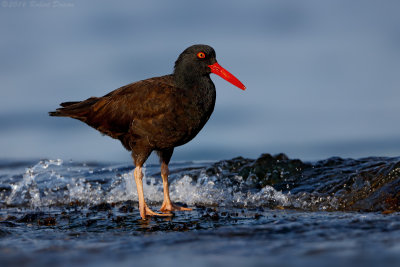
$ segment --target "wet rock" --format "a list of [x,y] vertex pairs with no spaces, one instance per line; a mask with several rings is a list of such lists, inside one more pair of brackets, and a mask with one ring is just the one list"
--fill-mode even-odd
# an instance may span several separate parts
[[88,227],[93,225],[96,224],[97,220],[93,219],[90,219],[85,222],[85,226]]
[[35,222],[40,218],[38,217],[43,216],[43,213],[29,213],[25,215],[21,218],[16,221],[19,223],[30,223]]
[[253,178],[253,179],[259,189],[268,185],[275,186],[278,190],[287,189],[282,183],[290,183],[302,176],[301,175],[303,170],[310,167],[310,165],[304,163],[297,159],[292,160],[288,158],[285,154],[279,154],[275,156],[271,156],[270,154],[262,154],[254,163],[241,169],[238,174],[245,179]]
[[72,200],[69,204],[70,207],[75,208],[73,207],[83,206],[84,204],[77,200],[73,201]]
[[357,160],[351,159],[341,160],[336,158],[332,160],[317,162],[312,170],[308,172],[304,172],[303,176],[307,178],[299,184],[297,190],[304,189],[304,184],[308,184],[307,188],[312,188],[311,192],[326,195],[335,195],[338,199],[338,210],[370,211],[399,210],[400,196],[400,158],[366,158]]
[[262,217],[262,214],[257,213],[255,214],[254,215],[254,219],[258,220],[259,219]]
[[45,218],[39,219],[38,221],[38,225],[43,226],[52,226],[56,225],[56,219],[53,217],[47,217]]
[[12,221],[17,220],[17,217],[15,216],[10,215],[6,217],[8,218],[5,219],[5,221]]
[[[276,190],[287,194],[290,190],[292,204],[281,208],[298,208],[314,210],[341,210],[364,211],[382,211],[387,210],[400,211],[400,158],[373,157],[358,159],[345,159],[334,157],[312,163],[305,163],[296,159],[289,159],[284,153],[273,156],[269,154],[262,154],[258,159],[254,160],[240,157],[215,163],[206,171],[206,175],[231,179],[231,188],[236,186],[242,190],[260,189],[270,185]],[[274,208],[281,207],[271,202],[267,207]],[[245,183],[236,178],[241,176]]]
[[7,227],[16,227],[17,225],[15,223],[8,221],[0,221],[0,225]]
[[216,163],[205,172],[209,175],[228,177],[234,178],[236,176],[241,176],[250,187],[261,189],[267,185],[273,186],[278,190],[289,190],[291,185],[302,175],[304,169],[311,168],[311,164],[305,163],[297,159],[290,159],[284,154],[280,154],[273,156],[269,154],[262,154],[257,160],[245,159],[241,157],[235,158],[231,160],[221,161]]
[[397,211],[391,210],[385,210],[381,212],[383,213],[381,214],[388,215],[386,214],[391,214]]
[[121,206],[119,209],[118,208],[119,212],[125,213],[129,213],[127,212],[131,213],[133,212],[135,208],[132,206],[126,205]]
[[106,203],[103,203],[96,205],[89,208],[90,210],[97,211],[108,211],[112,209],[112,206],[110,204]]
[[119,224],[120,223],[124,221],[125,221],[126,217],[121,216],[117,216],[117,217],[112,219],[112,221]]
[[10,185],[8,185],[0,184],[0,192],[2,192],[6,193],[11,192],[12,189]]
[[201,218],[204,219],[209,219],[213,221],[217,221],[221,218],[219,214],[217,213],[219,212],[212,212],[204,214]]

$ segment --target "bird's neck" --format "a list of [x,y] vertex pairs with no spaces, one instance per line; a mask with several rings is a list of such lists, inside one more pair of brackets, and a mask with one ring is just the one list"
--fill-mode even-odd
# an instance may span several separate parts
[[199,72],[194,69],[190,68],[182,68],[176,67],[174,73],[173,72],[174,80],[174,81],[177,87],[184,89],[201,88],[208,88],[210,84],[212,82],[209,76],[209,74],[203,75],[199,75]]

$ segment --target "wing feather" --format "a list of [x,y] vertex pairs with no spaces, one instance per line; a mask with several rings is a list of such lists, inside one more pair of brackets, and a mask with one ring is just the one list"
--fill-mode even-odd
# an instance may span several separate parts
[[84,120],[87,124],[97,129],[103,133],[111,136],[117,138],[129,132],[131,125],[134,121],[141,121],[156,118],[169,111],[171,107],[171,97],[173,94],[169,93],[174,90],[173,80],[171,75],[153,78],[129,84],[113,91],[97,100],[91,107]]

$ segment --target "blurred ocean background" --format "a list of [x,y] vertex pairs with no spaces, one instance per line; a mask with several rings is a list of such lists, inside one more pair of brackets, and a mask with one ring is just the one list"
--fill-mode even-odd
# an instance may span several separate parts
[[217,101],[215,111],[207,125],[193,141],[176,149],[172,160],[215,160],[241,156],[254,158],[263,152],[284,153],[307,161],[332,157],[400,156],[400,14],[400,1],[285,1],[279,0],[257,1],[85,1],[72,0],[48,1],[0,0],[0,159],[21,159],[54,158],[102,161],[130,161],[129,153],[116,141],[75,120],[49,117],[46,112],[56,109],[60,102],[86,99],[91,96],[100,96],[131,82],[171,73],[176,58],[188,46],[199,43],[209,44],[215,48],[219,63],[240,79],[249,88],[243,92],[215,75],[211,76],[217,88]]

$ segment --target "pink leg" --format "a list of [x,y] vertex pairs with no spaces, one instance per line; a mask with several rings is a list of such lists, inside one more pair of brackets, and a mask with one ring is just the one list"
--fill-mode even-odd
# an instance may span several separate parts
[[189,208],[183,207],[173,204],[170,199],[169,192],[169,186],[168,179],[169,171],[168,166],[166,163],[162,162],[161,167],[161,174],[163,182],[164,198],[160,211],[164,212],[179,211],[190,211],[193,209]]
[[172,214],[168,213],[161,214],[159,213],[153,212],[147,205],[144,198],[143,187],[142,178],[143,180],[143,175],[141,166],[137,166],[134,171],[134,175],[137,188],[139,203],[139,208],[142,219],[146,219],[147,216],[172,216]]

